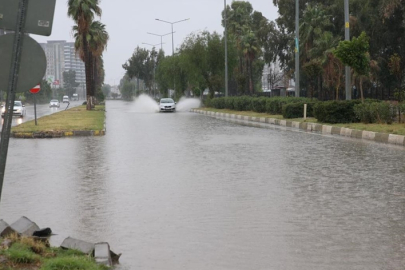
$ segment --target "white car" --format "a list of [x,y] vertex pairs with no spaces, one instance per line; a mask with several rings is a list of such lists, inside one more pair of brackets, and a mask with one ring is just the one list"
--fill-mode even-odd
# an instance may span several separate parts
[[159,105],[159,111],[162,112],[167,111],[171,112],[175,112],[176,108],[176,102],[174,102],[174,100],[170,98],[164,98],[160,100]]
[[[22,118],[26,115],[26,112],[25,105],[23,105],[21,101],[14,101],[13,114],[13,116],[18,116]],[[6,109],[4,105],[3,105],[1,105],[1,115],[3,119],[6,111]]]
[[60,106],[60,104],[58,100],[56,99],[52,99],[50,102],[49,107],[52,108],[50,107],[55,107],[59,108]]

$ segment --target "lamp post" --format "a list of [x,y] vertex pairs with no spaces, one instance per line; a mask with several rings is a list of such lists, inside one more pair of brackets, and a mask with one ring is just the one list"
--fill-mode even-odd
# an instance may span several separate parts
[[169,33],[161,35],[153,33],[147,32],[147,34],[158,36],[161,38],[161,44],[160,42],[161,46],[161,50],[162,50],[162,46],[163,44],[162,40],[163,36],[165,36],[173,33]]
[[299,0],[296,0],[296,15],[295,30],[296,34],[295,41],[295,96],[298,97],[299,97],[300,93],[300,68],[299,61],[300,63],[299,48]]
[[226,0],[224,0],[224,17],[225,35],[224,33],[225,39],[225,97],[228,97],[228,54],[227,49],[228,51],[227,42],[227,9]]
[[174,55],[174,46],[173,25],[175,24],[189,20],[189,18],[188,18],[186,19],[185,19],[173,22],[169,22],[164,20],[159,19],[155,19],[155,20],[166,23],[171,24],[171,28],[172,32],[171,30],[172,38],[172,55]]
[[[345,39],[346,41],[350,41],[350,31],[349,12],[349,0],[344,0],[345,23]],[[349,66],[346,66],[345,69],[345,84],[346,100],[351,100],[351,82],[350,84],[351,78],[351,71]]]

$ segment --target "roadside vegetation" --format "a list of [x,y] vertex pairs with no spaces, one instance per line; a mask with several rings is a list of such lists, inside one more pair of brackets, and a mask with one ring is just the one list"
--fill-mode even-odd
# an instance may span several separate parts
[[36,126],[34,120],[29,121],[19,125],[12,128],[11,132],[13,133],[17,132],[22,133],[32,132],[36,132],[57,131],[68,132],[76,130],[100,130],[104,129],[105,113],[105,105],[99,105],[93,110],[89,112],[86,110],[86,106],[80,106],[72,108],[68,110],[42,117],[37,120],[38,124]]
[[40,240],[35,240],[34,238],[20,237],[15,234],[2,239],[0,237],[0,270],[52,270],[103,270],[108,268],[104,266],[97,265],[93,259],[79,251],[71,250],[65,250],[61,248],[54,248],[50,246],[48,241]]
[[304,121],[304,104],[307,104],[307,118],[305,121],[329,124],[341,127],[378,132],[405,135],[405,130],[404,117],[402,114],[405,110],[405,103],[391,104],[391,103],[378,100],[367,99],[362,102],[360,100],[342,101],[318,101],[313,99],[288,97],[283,98],[279,97],[270,98],[260,97],[241,96],[239,97],[225,97],[210,99],[205,102],[206,110],[228,113],[233,113],[255,117],[261,117],[281,119],[287,119],[295,121]]

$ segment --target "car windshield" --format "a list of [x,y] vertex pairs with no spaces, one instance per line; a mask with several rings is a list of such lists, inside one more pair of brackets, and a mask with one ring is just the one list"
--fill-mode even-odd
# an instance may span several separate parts
[[51,102],[58,102],[58,100],[51,100]]
[[21,101],[15,101],[14,104],[14,106],[22,106],[22,105]]
[[172,99],[161,99],[160,103],[174,103],[174,100]]

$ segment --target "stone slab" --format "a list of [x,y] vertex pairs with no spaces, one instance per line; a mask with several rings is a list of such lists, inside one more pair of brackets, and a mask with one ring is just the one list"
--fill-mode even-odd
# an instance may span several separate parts
[[17,232],[18,234],[26,236],[32,236],[34,232],[40,229],[37,224],[28,219],[28,218],[24,216],[22,217],[12,224],[10,226],[13,230]]
[[94,258],[96,262],[96,263],[108,266],[109,267],[113,266],[112,265],[112,261],[109,244],[105,242],[100,242],[102,243],[96,243],[94,246]]
[[7,224],[4,220],[0,220],[0,237],[4,237],[13,233],[15,233],[15,231],[11,228],[9,224]]
[[62,248],[67,249],[71,249],[78,250],[86,254],[92,254],[94,250],[95,245],[92,243],[91,243],[81,240],[69,237],[68,237],[62,242],[61,247]]

